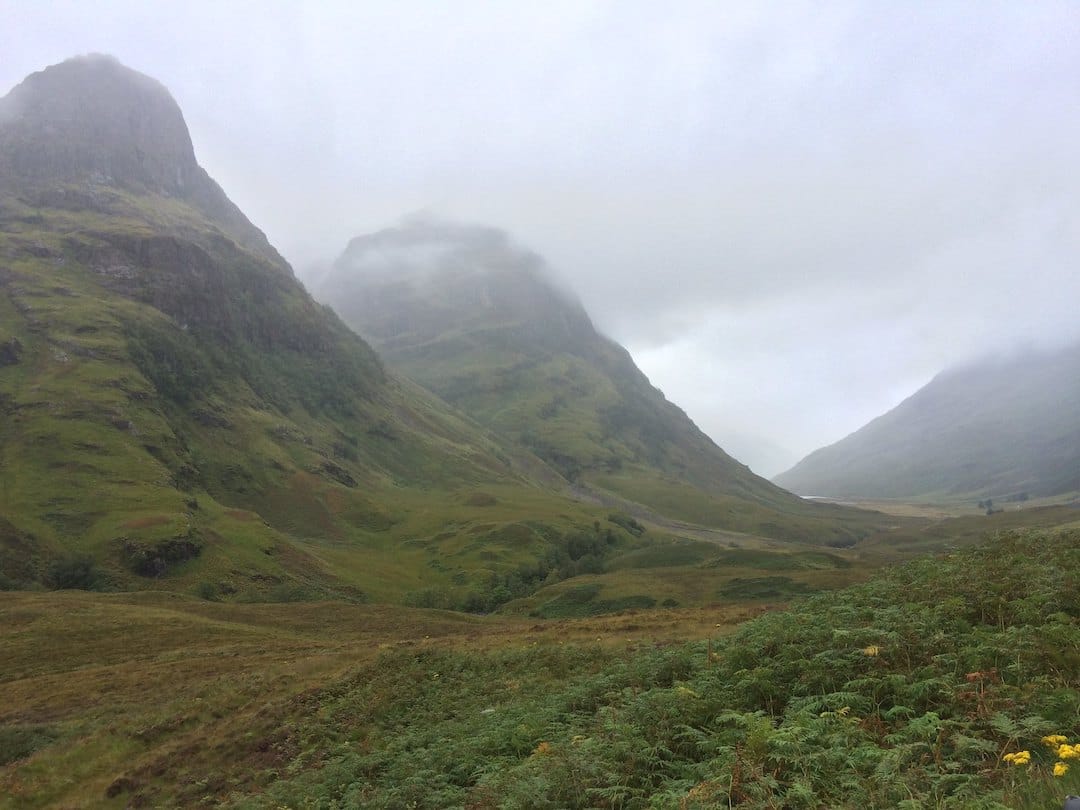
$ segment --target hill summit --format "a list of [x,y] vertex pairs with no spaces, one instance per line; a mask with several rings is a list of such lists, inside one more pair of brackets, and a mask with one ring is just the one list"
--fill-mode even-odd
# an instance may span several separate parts
[[184,196],[208,178],[197,164],[191,140],[180,109],[165,87],[155,80],[126,67],[113,57],[102,55],[80,56],[31,75],[6,96],[0,109],[3,130],[0,169],[28,180],[71,180],[85,177],[130,188]]
[[87,191],[106,186],[141,194],[150,193],[177,199],[194,206],[239,242],[283,264],[283,260],[198,163],[185,121],[177,102],[160,82],[125,66],[111,56],[96,54],[73,58],[30,75],[0,101],[0,177],[13,186],[38,189],[40,202],[78,206],[88,202],[71,188],[60,188],[56,185],[82,184]]
[[[349,321],[353,321],[394,358],[424,354],[420,347],[445,338],[447,333],[472,334],[499,326],[510,350],[526,354],[563,351],[582,356],[595,352],[598,336],[586,311],[570,288],[555,282],[542,257],[514,243],[506,232],[489,226],[458,224],[417,216],[396,227],[352,239],[344,253],[316,288]],[[364,287],[365,295],[350,295],[356,284]],[[433,388],[446,394],[445,385],[435,384]]]

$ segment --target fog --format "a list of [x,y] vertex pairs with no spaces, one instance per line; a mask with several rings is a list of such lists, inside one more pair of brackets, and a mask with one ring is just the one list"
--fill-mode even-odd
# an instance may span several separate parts
[[352,237],[384,228],[418,212],[505,229],[572,284],[599,328],[627,346],[645,372],[709,434],[760,473],[774,474],[818,446],[837,440],[903,399],[948,365],[1022,344],[1053,345],[1080,338],[1080,180],[1080,104],[1080,6],[1073,2],[774,3],[488,2],[86,4],[0,1],[0,94],[29,73],[78,53],[105,52],[165,83],[184,110],[199,161],[304,276],[337,257]]

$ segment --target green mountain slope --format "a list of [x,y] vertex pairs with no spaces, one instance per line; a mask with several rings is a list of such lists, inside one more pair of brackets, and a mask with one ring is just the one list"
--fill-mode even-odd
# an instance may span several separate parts
[[[321,595],[399,599],[410,590],[437,584],[462,588],[547,555],[564,532],[598,517],[542,482],[558,478],[528,453],[505,449],[421,388],[388,374],[373,350],[306,293],[284,261],[198,165],[180,111],[164,87],[104,56],[67,61],[28,78],[0,102],[0,587],[31,583],[186,588],[211,596],[291,597]],[[543,527],[508,533],[503,528],[524,521]]]
[[623,347],[598,333],[578,301],[550,280],[541,258],[516,246],[499,230],[414,220],[402,226],[353,240],[333,268],[316,283],[316,295],[328,302],[396,368],[509,440],[543,458],[583,493],[631,509],[638,507],[675,519],[783,539],[845,542],[856,536],[864,518],[853,512],[806,503],[755,475],[721,450],[677,407],[652,386]]
[[834,445],[816,451],[774,481],[797,492],[826,496],[903,497],[937,494],[1003,498],[1040,497],[1080,491],[1080,344],[1054,351],[1029,352],[1012,357],[981,362],[942,373],[900,405]]

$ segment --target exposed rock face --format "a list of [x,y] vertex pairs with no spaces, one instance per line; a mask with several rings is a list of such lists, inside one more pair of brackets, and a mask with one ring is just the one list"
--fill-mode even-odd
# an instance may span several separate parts
[[83,178],[182,197],[203,181],[181,111],[166,89],[155,80],[125,68],[112,57],[95,55],[73,59],[29,76],[0,103],[0,171],[31,180]]
[[284,266],[284,261],[197,162],[182,111],[165,87],[155,80],[128,68],[106,55],[79,56],[31,75],[0,100],[0,182],[19,188],[24,195],[35,197],[35,203],[56,207],[95,207],[92,189],[100,185],[178,198],[197,207],[239,243]]

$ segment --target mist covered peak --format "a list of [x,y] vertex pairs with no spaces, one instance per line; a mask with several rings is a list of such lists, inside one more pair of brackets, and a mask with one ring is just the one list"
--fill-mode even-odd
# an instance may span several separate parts
[[30,75],[0,101],[0,173],[26,181],[89,181],[183,196],[199,179],[194,150],[181,110],[166,88],[155,80],[125,66],[113,57],[98,54],[73,58]]
[[232,239],[286,269],[287,265],[265,237],[230,200],[196,160],[191,138],[179,105],[161,82],[125,66],[110,55],[94,54],[75,57],[28,76],[0,100],[0,179],[3,191],[17,193],[35,205],[101,209],[111,204],[95,191],[105,188],[177,198],[195,207]]
[[405,332],[430,338],[450,327],[484,329],[513,324],[540,340],[575,344],[594,334],[592,323],[575,294],[558,281],[542,256],[516,243],[506,231],[490,226],[457,223],[422,215],[407,218],[395,226],[354,238],[334,265],[312,282],[313,292],[354,323],[364,323],[364,333],[375,341]]
[[817,450],[774,480],[795,492],[838,497],[881,498],[941,497],[962,495],[1002,497],[1053,496],[1080,490],[1080,347],[1080,342],[1059,348],[1035,348],[992,355],[945,370],[903,402],[840,441]]
[[[456,222],[438,218],[425,213],[406,217],[397,225],[352,239],[335,265],[335,276],[356,275],[368,282],[404,281],[429,282],[440,276],[456,277],[505,274],[525,274],[555,285],[554,276],[542,256],[515,242],[505,230],[491,226]],[[565,297],[574,298],[573,294],[564,289]]]

